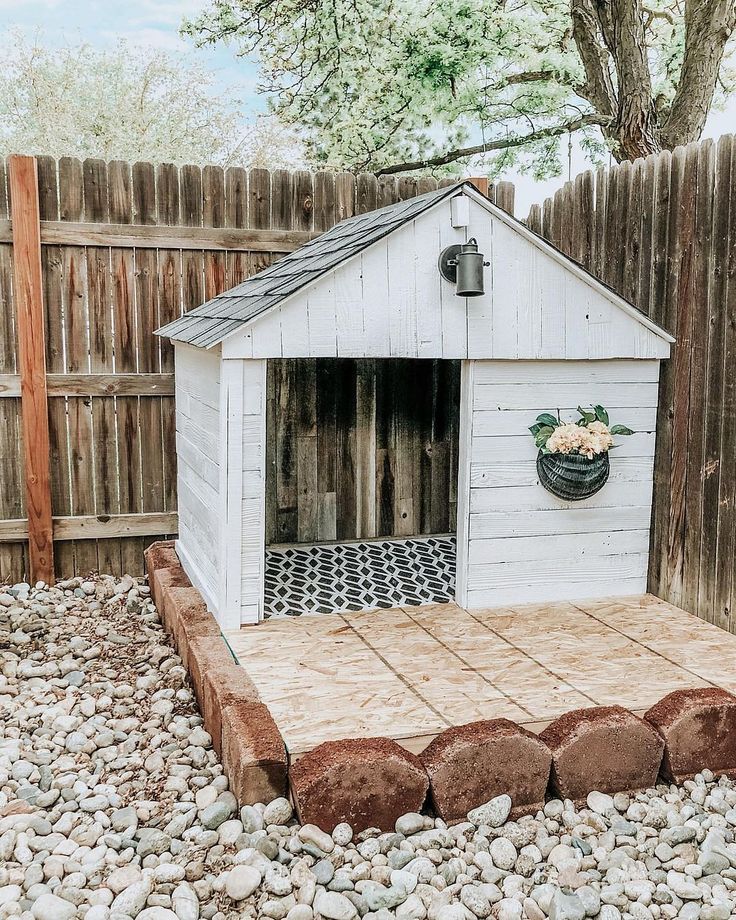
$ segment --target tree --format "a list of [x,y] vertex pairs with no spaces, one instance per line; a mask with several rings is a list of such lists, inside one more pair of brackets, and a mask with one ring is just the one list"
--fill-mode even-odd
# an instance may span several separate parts
[[298,140],[272,116],[247,123],[239,98],[216,89],[213,75],[195,60],[159,50],[131,48],[124,40],[108,52],[83,44],[55,49],[41,47],[38,42],[28,42],[18,32],[4,46],[4,66],[0,74],[0,155],[19,153],[161,162],[260,165],[266,149],[271,166],[292,163],[300,157]]
[[469,157],[492,154],[498,167],[523,156],[539,176],[556,171],[560,136],[574,133],[591,152],[610,150],[617,159],[631,159],[700,138],[710,107],[732,87],[725,63],[736,24],[736,0],[256,0],[210,0],[210,7],[183,28],[201,44],[224,41],[234,44],[240,54],[260,56],[262,75],[260,89],[273,97],[275,110],[286,122],[305,126],[314,158],[331,164],[388,173],[447,166]]

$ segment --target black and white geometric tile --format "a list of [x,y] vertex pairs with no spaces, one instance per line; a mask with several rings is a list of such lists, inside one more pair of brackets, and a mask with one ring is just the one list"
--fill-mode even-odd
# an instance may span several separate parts
[[270,549],[266,551],[265,584],[265,618],[325,613],[449,602],[454,598],[456,555],[456,540],[454,535],[371,541]]

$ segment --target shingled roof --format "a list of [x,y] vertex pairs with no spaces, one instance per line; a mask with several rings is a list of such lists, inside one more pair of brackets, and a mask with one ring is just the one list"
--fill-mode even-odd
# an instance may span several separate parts
[[252,277],[157,330],[157,334],[178,341],[205,348],[215,345],[254,318],[321,276],[340,263],[389,234],[444,199],[453,196],[467,183],[460,182],[455,184],[357,216],[343,220],[332,228]]

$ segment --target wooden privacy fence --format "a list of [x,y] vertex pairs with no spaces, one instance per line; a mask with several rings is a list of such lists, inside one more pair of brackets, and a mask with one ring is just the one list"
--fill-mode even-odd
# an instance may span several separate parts
[[595,173],[582,174],[528,214],[530,226],[568,253],[678,337],[670,362],[664,362],[658,424],[652,545],[650,559],[650,589],[659,596],[735,632],[736,474],[736,147],[733,136],[724,136],[715,144],[709,140]]
[[[91,160],[11,157],[0,168],[0,578],[49,578],[91,571],[142,573],[142,550],[149,541],[177,532],[172,348],[152,334],[156,328],[242,280],[344,218],[437,188],[437,180],[339,173],[162,165]],[[513,185],[474,181],[506,210],[513,210]]]

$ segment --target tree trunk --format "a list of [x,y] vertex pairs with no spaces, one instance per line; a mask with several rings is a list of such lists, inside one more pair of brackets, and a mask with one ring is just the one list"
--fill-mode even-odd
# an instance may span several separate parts
[[622,152],[626,158],[632,160],[657,152],[661,149],[658,134],[657,115],[653,97],[642,11],[639,0],[610,0],[610,18],[603,26],[603,33],[615,61],[618,78],[618,110],[616,120],[617,133]]
[[685,7],[685,48],[680,81],[668,116],[662,130],[663,143],[669,148],[699,140],[711,107],[726,44],[736,28],[736,2],[732,0],[689,0]]

